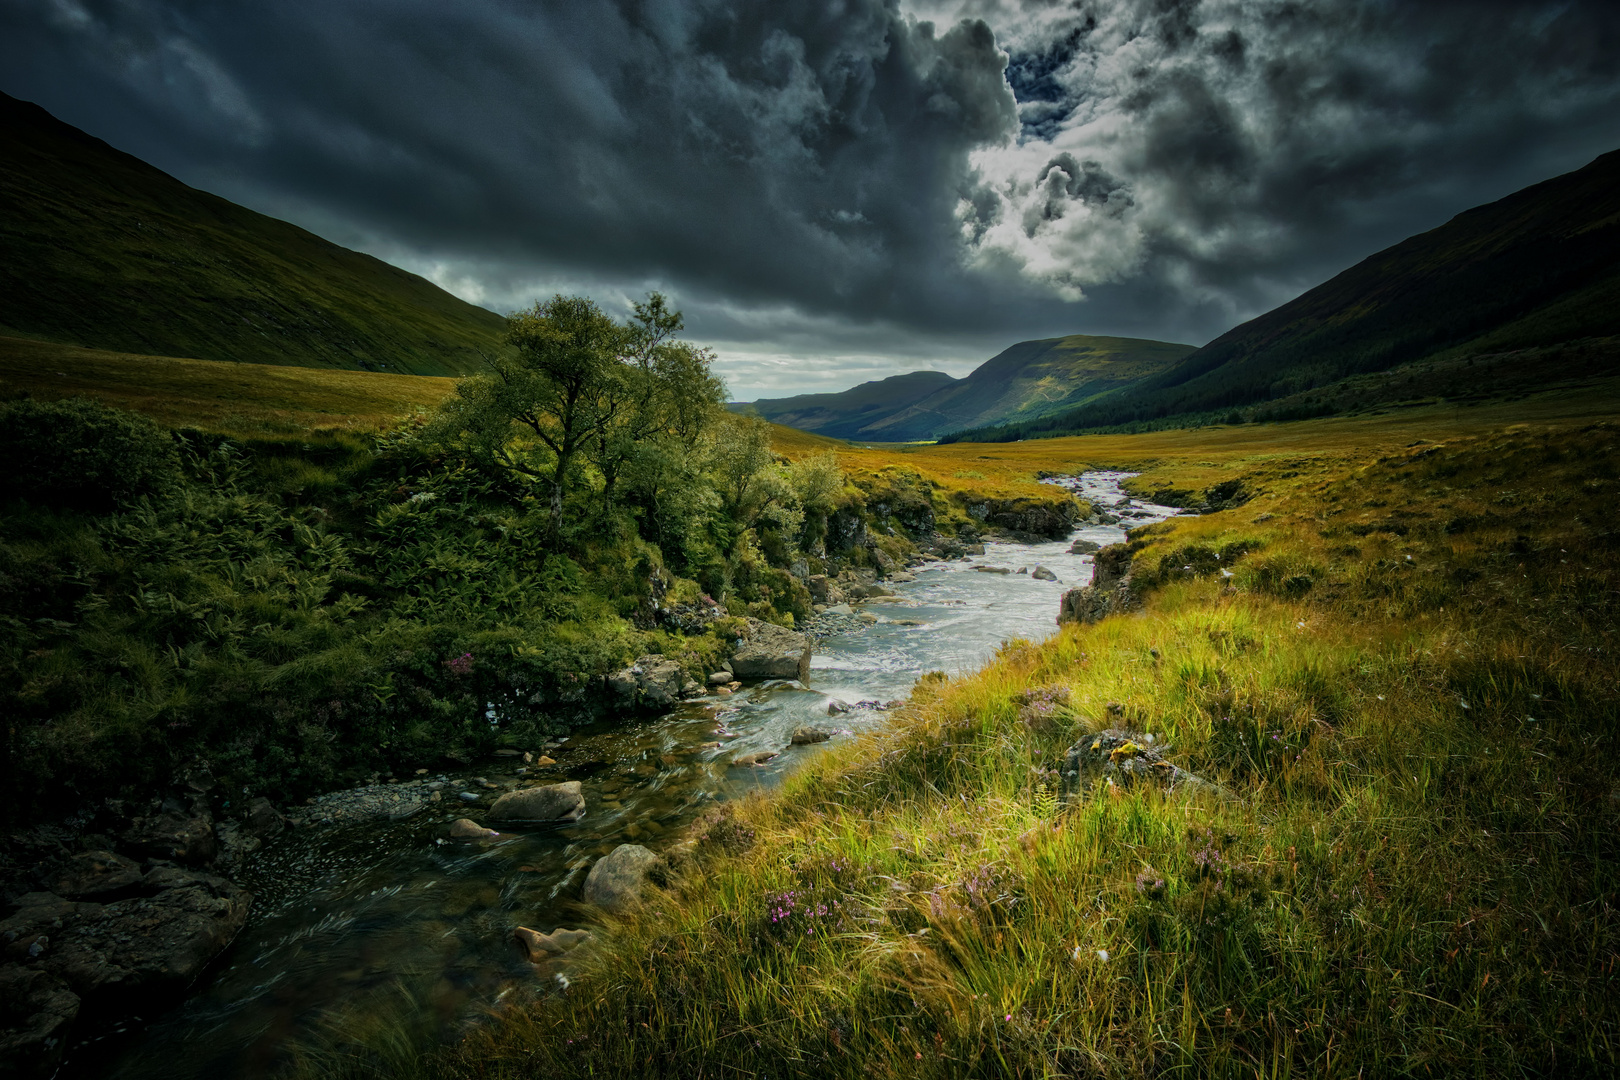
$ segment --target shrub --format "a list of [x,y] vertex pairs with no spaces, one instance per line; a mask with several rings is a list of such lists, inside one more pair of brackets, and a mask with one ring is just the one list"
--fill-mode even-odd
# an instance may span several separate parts
[[0,456],[7,464],[0,478],[0,494],[65,507],[103,512],[140,497],[169,490],[179,478],[179,460],[173,438],[148,419],[82,398],[54,402],[16,401],[0,406]]

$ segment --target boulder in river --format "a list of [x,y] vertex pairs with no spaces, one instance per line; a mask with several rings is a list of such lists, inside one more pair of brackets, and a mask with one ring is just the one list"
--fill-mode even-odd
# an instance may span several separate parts
[[586,804],[580,781],[569,781],[562,783],[543,785],[505,793],[496,800],[488,813],[492,820],[524,822],[576,821],[586,813]]
[[647,874],[662,861],[647,848],[634,844],[620,845],[593,865],[585,881],[583,895],[585,902],[598,906],[610,912],[621,912],[638,900],[645,885]]
[[850,706],[846,703],[834,700],[829,702],[827,712],[829,716],[844,714],[850,712]]
[[1051,581],[1055,582],[1058,580],[1055,574],[1050,570],[1041,565],[1037,565],[1031,573],[1031,579],[1038,580]]
[[1068,550],[1068,554],[1093,554],[1099,550],[1102,545],[1095,541],[1084,539],[1075,539]]
[[808,680],[813,640],[810,636],[750,617],[748,628],[731,659],[731,670],[737,679],[795,678],[803,682]]
[[773,750],[762,750],[737,754],[729,763],[734,766],[758,766],[764,764],[778,757],[781,751]]
[[448,834],[451,839],[464,840],[477,840],[492,839],[501,835],[495,830],[486,828],[467,818],[460,818],[451,823]]
[[790,737],[793,745],[805,745],[823,742],[831,738],[831,732],[813,726],[805,725],[797,728]]
[[724,687],[733,681],[733,673],[729,670],[721,669],[710,674],[707,679],[707,685],[711,687]]

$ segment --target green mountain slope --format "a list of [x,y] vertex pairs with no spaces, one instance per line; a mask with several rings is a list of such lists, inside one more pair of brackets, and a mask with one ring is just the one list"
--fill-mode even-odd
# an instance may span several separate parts
[[[1059,433],[1258,405],[1406,364],[1515,353],[1555,358],[1565,355],[1551,346],[1620,334],[1620,150],[1582,168],[1458,215],[1446,224],[1380,252],[1290,302],[1226,333],[1159,377],[1045,421],[965,434],[1006,437]],[[1465,364],[1459,371],[1457,392],[1473,392]]]
[[859,431],[859,438],[884,441],[929,439],[964,428],[1027,421],[1061,411],[1161,373],[1194,351],[1194,346],[1141,339],[1074,335],[1017,343],[990,359],[963,379]]
[[945,373],[934,371],[917,371],[877,381],[870,381],[838,393],[803,395],[779,399],[763,399],[750,403],[735,403],[729,407],[734,411],[755,414],[781,425],[837,438],[858,438],[862,429],[887,417],[959,381]]
[[497,348],[505,323],[500,316],[460,300],[420,277],[196,189],[54,118],[37,106],[0,94],[0,333],[127,352],[279,364],[444,375],[470,372],[479,366],[479,353]]
[[1027,421],[1067,409],[1167,370],[1194,350],[1193,346],[1138,339],[1072,335],[1064,337],[1020,342],[999,353],[960,381],[940,372],[915,372],[861,385],[837,394],[807,395],[732,405],[733,410],[754,412],[778,424],[844,439],[895,442],[927,440],[967,427]]

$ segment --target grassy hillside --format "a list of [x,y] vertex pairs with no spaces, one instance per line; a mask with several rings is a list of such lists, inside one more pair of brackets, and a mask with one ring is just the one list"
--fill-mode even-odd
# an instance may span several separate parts
[[455,389],[453,379],[358,371],[324,370],[130,354],[0,336],[0,401],[29,396],[43,401],[82,396],[146,415],[170,427],[187,427],[251,438],[311,433],[324,430],[362,432],[384,429],[411,412],[433,409]]
[[749,408],[775,423],[845,439],[888,442],[926,441],[961,429],[1022,422],[1059,412],[1163,372],[1194,350],[1191,346],[1139,339],[1074,335],[1021,342],[999,353],[959,381],[939,372],[917,372],[865,384],[841,393],[765,399],[737,409]]
[[[1384,250],[1300,297],[1225,334],[1164,373],[1126,391],[1038,423],[997,431],[1000,437],[1062,432],[1257,406],[1421,360],[1435,363],[1519,353],[1511,368],[1529,359],[1561,378],[1565,357],[1551,347],[1620,335],[1620,154],[1617,150],[1583,168],[1458,215],[1445,225]],[[1480,388],[1472,373],[1462,373],[1447,390],[1464,396]],[[1620,356],[1611,349],[1599,355],[1605,373],[1620,365]],[[1348,395],[1365,397],[1365,383]]]
[[497,349],[504,326],[501,316],[466,303],[412,274],[186,185],[54,118],[35,105],[0,96],[0,333],[126,352],[247,362],[438,375],[475,371],[481,352]]
[[1048,415],[1162,373],[1194,350],[1192,346],[1140,339],[1072,335],[1017,343],[986,362],[962,380],[858,432],[862,439],[892,441],[934,438],[949,432],[995,424],[1015,423]]
[[838,438],[857,438],[862,430],[957,382],[945,372],[917,371],[881,380],[867,382],[840,393],[801,395],[778,399],[763,399],[750,403],[738,403],[731,406],[734,411],[754,414],[781,425]]
[[[1132,543],[1144,612],[1065,629],[1045,643],[1011,642],[983,672],[956,681],[926,677],[888,732],[836,746],[772,797],[750,800],[702,824],[696,853],[642,909],[610,922],[608,940],[561,992],[521,1002],[437,1061],[412,1053],[400,1031],[370,1032],[361,1063],[400,1075],[911,1077],[983,1076],[1594,1075],[1613,1072],[1620,1029],[1612,971],[1619,946],[1615,741],[1620,735],[1620,687],[1613,664],[1620,557],[1614,534],[1618,469],[1612,387],[1604,398],[1542,400],[1526,424],[1488,408],[1415,415],[1268,426],[1269,440],[1234,447],[1228,430],[1054,440],[1015,448],[1033,465],[1038,447],[1156,473],[1140,482],[1185,487],[1241,476],[1253,499],[1235,510],[1158,525]],[[1068,747],[1088,745],[1107,726],[1153,734],[1172,762],[1221,784],[1221,791],[1103,783],[1065,796],[1059,774]]]

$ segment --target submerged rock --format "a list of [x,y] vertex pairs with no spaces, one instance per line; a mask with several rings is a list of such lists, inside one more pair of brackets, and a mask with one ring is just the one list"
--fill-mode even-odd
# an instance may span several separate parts
[[568,781],[509,792],[499,797],[488,812],[492,819],[506,821],[540,822],[577,820],[586,813],[586,804],[580,781]]
[[805,745],[823,742],[831,738],[832,733],[816,727],[806,725],[796,728],[791,737],[791,743],[795,745]]
[[500,835],[496,830],[486,828],[467,818],[460,818],[451,823],[448,834],[451,839],[466,840],[494,839]]
[[513,937],[530,962],[539,962],[571,951],[589,940],[592,934],[585,930],[557,929],[548,935],[522,926],[513,929]]
[[760,750],[737,755],[729,762],[733,766],[757,766],[765,764],[780,755],[780,751],[774,750]]
[[813,643],[810,636],[750,617],[747,630],[731,659],[731,671],[737,679],[795,678],[802,682],[808,681]]
[[633,843],[619,846],[592,866],[584,884],[583,899],[610,912],[622,912],[640,898],[648,873],[662,861],[647,848]]

